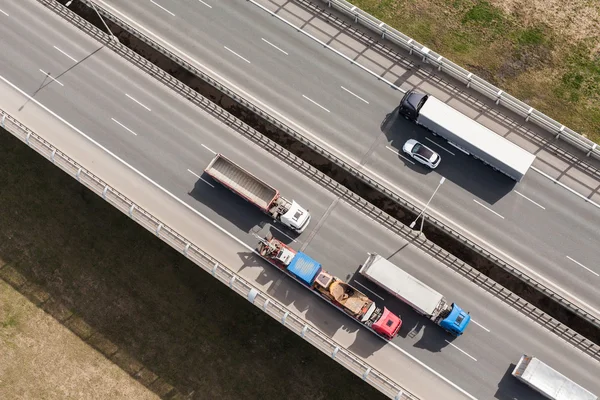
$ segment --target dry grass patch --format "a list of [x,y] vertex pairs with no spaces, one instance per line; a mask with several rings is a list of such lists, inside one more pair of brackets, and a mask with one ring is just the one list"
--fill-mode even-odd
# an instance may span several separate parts
[[[1,271],[11,267],[29,282],[38,286],[74,314],[81,323],[75,326],[69,320],[64,324],[85,336],[88,331],[96,332],[91,340],[99,335],[119,350],[111,359],[144,382],[159,377],[189,399],[210,400],[246,399],[277,400],[290,398],[318,400],[341,399],[349,400],[384,399],[383,395],[223,285],[178,253],[10,135],[0,129],[0,258],[8,263]],[[59,350],[71,353],[73,345],[51,335],[36,345],[36,353],[46,361],[61,356]],[[0,317],[0,322],[9,327],[6,345],[0,345],[0,356],[11,340],[24,340],[25,336],[14,330],[25,319],[16,308]],[[89,398],[94,388],[85,381],[77,381],[77,371],[65,372],[64,379],[73,374],[69,386],[80,393],[79,398]],[[26,382],[31,390],[43,390],[49,381],[31,374]],[[15,371],[20,368],[18,356],[3,362]],[[152,372],[152,376],[137,376],[141,366]],[[94,362],[82,362],[81,371],[93,368]],[[119,359],[127,354],[135,363]],[[14,399],[0,393],[0,399]],[[37,394],[26,398],[43,398]]]
[[0,398],[13,400],[24,399],[64,400],[71,399],[137,399],[158,399],[158,397],[81,340],[49,315],[35,306],[26,298],[6,283],[0,279]]

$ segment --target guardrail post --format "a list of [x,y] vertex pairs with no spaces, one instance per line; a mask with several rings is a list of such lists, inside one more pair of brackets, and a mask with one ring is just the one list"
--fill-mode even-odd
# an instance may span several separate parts
[[236,275],[232,275],[231,280],[230,278],[229,284],[228,284],[230,288],[233,288],[233,285],[236,280]]
[[301,337],[304,338],[305,338],[306,332],[307,332],[309,327],[307,323],[303,328],[301,332]]
[[437,61],[438,65],[438,71],[441,71],[443,64],[442,62],[443,56],[440,55],[436,61]]
[[132,204],[129,209],[129,214],[130,218],[133,218],[133,212],[136,207],[136,205],[134,204]]
[[187,258],[188,255],[188,252],[191,245],[191,243],[187,243],[184,249],[184,254]]
[[559,139],[561,135],[564,131],[565,127],[563,124],[557,133],[555,137],[555,139]]
[[371,367],[368,367],[363,374],[362,377],[363,380],[366,380],[372,369]]
[[287,318],[289,315],[289,311],[286,311],[282,317],[280,322],[281,322],[282,325],[285,325],[285,322]]
[[340,348],[339,346],[336,346],[331,355],[332,359],[335,359],[338,352],[339,352]]
[[422,60],[423,62],[427,62],[427,58],[429,54],[430,50],[430,49],[426,47],[422,47],[421,52],[423,55]]
[[157,227],[155,232],[158,237],[160,234],[161,228],[162,230],[163,225],[164,224],[160,223],[159,224]]
[[266,312],[266,310],[270,302],[270,299],[266,299],[266,300],[263,304],[263,311]]
[[26,137],[26,141],[27,145],[30,145],[30,141],[28,140],[30,140],[31,132],[29,132]]
[[379,27],[382,31],[382,39],[385,39],[385,27],[384,29],[385,23],[383,22],[381,22],[379,26]]
[[217,263],[215,263],[211,272],[213,276],[216,276],[216,272],[218,268],[219,264]]
[[[105,187],[102,193],[102,197],[105,201],[106,199],[106,194],[109,188],[108,184],[107,186],[106,184]],[[158,235],[158,230],[157,233]]]
[[472,77],[473,73],[469,73],[467,76],[467,88],[470,88],[471,82]]
[[351,10],[350,9],[351,14],[352,12],[354,16],[355,23],[358,23],[358,12],[354,12],[357,8],[356,6],[353,6]]
[[398,394],[395,396],[394,400],[401,400],[401,399],[404,394],[402,390],[399,390]]
[[82,171],[82,168],[80,167],[77,172],[76,177],[76,178],[78,181],[79,183],[80,181],[80,175]]
[[247,296],[248,301],[253,304],[258,294],[258,292],[255,288],[251,288]]
[[502,95],[503,91],[501,90],[500,89],[496,95],[496,105],[498,105]]
[[527,117],[525,119],[526,122],[528,122],[531,116],[534,109],[532,108],[534,107],[530,107],[527,113]]
[[3,115],[1,120],[0,123],[1,127],[4,128],[5,128],[5,123],[6,115]]
[[412,42],[414,41],[412,38],[408,40],[407,44],[409,47],[409,54],[412,55],[413,51]]
[[54,149],[51,156],[51,159],[54,165],[55,162],[55,159],[56,149]]
[[589,157],[592,152],[594,152],[597,147],[597,145],[595,142],[593,145],[587,153],[587,154],[585,155]]

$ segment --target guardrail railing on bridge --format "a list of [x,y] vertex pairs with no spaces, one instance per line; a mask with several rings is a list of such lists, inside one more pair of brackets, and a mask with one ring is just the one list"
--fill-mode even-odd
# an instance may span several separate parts
[[397,30],[390,27],[361,9],[344,0],[320,0],[332,8],[354,19],[358,23],[379,35],[383,38],[405,49],[411,54],[417,54],[422,60],[437,67],[437,69],[458,80],[492,100],[524,118],[526,122],[531,122],[551,133],[558,139],[562,139],[583,151],[588,155],[600,160],[600,150],[597,144],[578,133],[551,118],[474,74],[456,64]]
[[282,304],[257,288],[173,229],[136,204],[114,188],[7,113],[0,109],[0,126],[24,142],[29,146],[86,187],[161,239],[225,285],[295,333],[390,398],[397,400],[418,400],[418,397],[402,387],[390,378],[367,363],[289,310]]
[[[360,169],[336,156],[242,96],[158,43],[122,19],[112,14],[99,4],[94,3],[96,10],[106,18],[131,34],[139,40],[161,53],[240,105],[333,163],[416,215],[422,211],[419,207],[403,198],[390,189],[366,174]],[[600,319],[583,309],[548,287],[497,256],[469,238],[428,213],[423,213],[427,221],[441,231],[462,243],[484,258],[542,293],[579,317],[591,323],[596,327],[600,327]],[[192,101],[191,91],[198,98],[198,93],[125,46],[110,39],[110,37],[82,18],[54,0],[37,0],[101,42],[114,51]],[[554,320],[552,325],[561,326],[560,332],[569,332],[567,340],[597,358],[600,350],[595,344],[572,331]],[[374,219],[395,231],[401,225],[403,230],[408,230],[407,226],[400,224],[397,220],[377,208],[379,216]],[[472,279],[471,272],[464,274],[465,264],[457,268],[453,262],[452,267],[465,276],[481,285],[481,279]],[[85,4],[91,4],[92,0],[80,0]],[[370,204],[360,197],[360,203]],[[444,257],[449,258],[448,254],[444,251]]]

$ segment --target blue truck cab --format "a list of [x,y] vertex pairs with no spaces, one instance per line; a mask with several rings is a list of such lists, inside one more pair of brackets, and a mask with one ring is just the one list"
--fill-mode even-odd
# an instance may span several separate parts
[[452,303],[451,310],[447,316],[438,323],[444,329],[450,333],[455,336],[459,336],[463,334],[466,328],[469,324],[471,319],[470,315],[457,305],[454,303]]

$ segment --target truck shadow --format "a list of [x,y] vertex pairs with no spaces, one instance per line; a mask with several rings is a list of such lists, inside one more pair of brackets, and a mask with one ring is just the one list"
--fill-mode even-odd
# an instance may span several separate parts
[[[360,325],[328,303],[315,294],[311,290],[290,277],[286,273],[271,265],[254,253],[248,252],[239,252],[238,254],[243,264],[240,271],[249,268],[259,268],[258,274],[254,279],[263,289],[267,294],[285,306],[294,308],[293,312],[300,315],[314,326],[331,338],[340,329],[350,333],[359,329]],[[338,318],[330,318],[331,312],[338,313],[342,323],[336,323]]]
[[[546,398],[519,381],[511,375],[512,372],[517,365],[512,362],[507,369],[498,384],[498,388],[493,397],[500,400],[543,400]],[[516,360],[521,355],[516,355]]]
[[[445,139],[434,135],[426,129],[398,115],[397,108],[388,114],[380,126],[381,130],[386,136],[389,146],[401,153],[403,144],[409,139],[416,139],[440,154],[442,161],[435,171],[442,176],[468,191],[474,196],[490,204],[494,204],[512,190],[517,184],[514,180],[486,165],[449,144]],[[430,171],[427,167],[415,164],[413,170],[422,173],[422,169]],[[412,166],[404,160],[408,167]]]
[[[357,271],[349,282],[354,286],[362,289],[373,298],[380,307],[384,306],[401,318],[402,322],[402,326],[398,335],[402,339],[410,341],[414,347],[427,350],[431,352],[439,352],[456,338],[445,331],[427,318],[418,314],[408,305],[390,295],[366,279],[364,279]],[[373,293],[384,298],[384,300],[374,297]]]
[[[196,180],[193,189],[187,193],[195,200],[202,203],[230,222],[243,232],[256,234],[264,237],[263,230],[266,226],[283,241],[287,244],[298,235],[275,221],[255,206],[224,187],[209,176],[203,172],[201,179]],[[286,235],[282,235],[273,229],[274,226]],[[215,187],[208,186],[207,182],[211,185]]]

